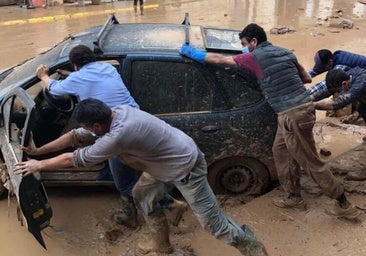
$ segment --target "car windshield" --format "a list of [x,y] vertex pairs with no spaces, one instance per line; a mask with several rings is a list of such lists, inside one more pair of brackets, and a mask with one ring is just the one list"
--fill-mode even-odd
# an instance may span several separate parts
[[[12,88],[15,83],[24,82],[34,76],[35,72],[37,68],[40,64],[44,64],[48,66],[52,66],[56,64],[60,57],[64,47],[67,41],[64,41],[53,48],[41,54],[34,58],[32,58],[19,65],[9,69],[3,72],[4,76],[0,82],[0,91],[7,87]],[[0,73],[0,78],[2,75]]]

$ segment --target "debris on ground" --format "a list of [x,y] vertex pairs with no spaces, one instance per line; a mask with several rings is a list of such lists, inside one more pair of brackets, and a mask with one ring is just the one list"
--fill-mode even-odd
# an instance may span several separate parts
[[330,156],[331,155],[331,151],[325,148],[321,148],[320,150],[320,154],[324,156]]
[[348,29],[352,29],[354,26],[354,22],[352,20],[348,19],[343,19],[338,23],[343,29],[347,28]]
[[282,26],[284,27],[272,28],[270,30],[270,34],[282,34],[291,33],[297,31],[293,28],[295,27],[289,26]]

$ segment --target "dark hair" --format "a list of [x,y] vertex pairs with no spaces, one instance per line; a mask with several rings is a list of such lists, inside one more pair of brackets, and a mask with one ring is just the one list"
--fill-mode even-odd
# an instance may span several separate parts
[[79,45],[72,48],[69,54],[69,59],[71,63],[81,68],[83,66],[91,62],[95,62],[96,59],[95,58],[93,51],[88,47],[84,45]]
[[329,61],[330,60],[334,58],[332,52],[330,50],[326,49],[322,49],[317,52],[320,60],[323,65],[327,64]]
[[79,102],[76,106],[73,115],[76,121],[80,124],[85,126],[90,127],[95,123],[105,124],[109,122],[111,120],[111,116],[112,112],[111,110],[106,104],[99,100],[91,98],[89,98]]
[[239,33],[239,38],[242,39],[242,38],[246,38],[248,42],[254,38],[256,38],[259,44],[265,41],[267,41],[267,37],[265,32],[263,28],[258,25],[254,23],[252,23],[248,25]]
[[344,81],[348,81],[350,79],[350,75],[345,72],[345,71],[338,69],[333,69],[329,71],[328,72],[326,76],[326,85],[328,89],[328,90],[337,89],[342,86],[342,82]]

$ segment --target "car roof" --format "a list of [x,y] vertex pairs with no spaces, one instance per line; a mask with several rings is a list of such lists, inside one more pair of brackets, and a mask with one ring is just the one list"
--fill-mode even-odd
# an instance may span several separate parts
[[238,30],[223,29],[193,25],[189,25],[189,20],[187,20],[187,13],[183,24],[149,23],[128,23],[120,24],[112,13],[108,18],[104,25],[90,28],[85,30],[66,39],[47,51],[37,56],[7,70],[0,74],[0,98],[9,90],[22,84],[34,76],[37,67],[42,64],[52,67],[56,66],[60,63],[67,62],[69,53],[74,46],[82,44],[90,47],[99,58],[105,57],[122,56],[127,54],[139,52],[153,53],[155,52],[161,54],[167,53],[179,55],[179,50],[182,44],[188,43],[198,49],[209,51],[232,54],[241,52],[241,45],[238,35]]
[[[112,14],[103,26],[98,26],[82,32],[72,37],[68,49],[69,50],[80,43],[87,44],[94,50],[95,54],[101,54],[108,55],[129,53],[137,51],[173,51],[177,53],[183,43],[191,43],[194,47],[208,51],[233,52],[237,52],[241,50],[241,44],[238,35],[239,31],[235,30],[223,29],[184,24],[145,23],[131,23],[119,24],[114,15]],[[63,54],[65,57],[68,53],[66,50]]]

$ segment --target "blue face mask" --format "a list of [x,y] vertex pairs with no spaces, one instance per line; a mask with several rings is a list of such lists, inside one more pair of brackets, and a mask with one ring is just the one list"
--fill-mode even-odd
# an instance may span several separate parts
[[242,53],[248,53],[249,52],[249,48],[247,47],[243,47],[242,49]]

